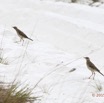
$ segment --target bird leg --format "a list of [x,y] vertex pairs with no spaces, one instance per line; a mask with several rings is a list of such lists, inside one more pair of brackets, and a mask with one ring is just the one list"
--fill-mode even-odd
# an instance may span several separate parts
[[95,72],[92,73],[94,73],[93,79],[94,81],[95,73]]
[[93,71],[91,75],[89,78],[90,79],[93,74]]
[[22,39],[23,40],[22,47],[24,43],[24,39]]

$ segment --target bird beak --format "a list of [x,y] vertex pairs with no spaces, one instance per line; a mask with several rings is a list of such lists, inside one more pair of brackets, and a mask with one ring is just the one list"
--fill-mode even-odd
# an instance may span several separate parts
[[83,58],[86,59],[86,57]]

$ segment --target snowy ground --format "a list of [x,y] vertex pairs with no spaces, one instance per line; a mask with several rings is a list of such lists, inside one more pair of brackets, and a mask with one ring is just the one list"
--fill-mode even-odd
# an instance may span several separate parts
[[[97,73],[95,80],[87,79],[91,73],[87,68],[85,64],[84,56],[89,56],[94,63],[95,63],[102,73],[104,73],[104,63],[103,65],[104,57],[103,59],[104,50],[104,8],[103,4],[100,8],[93,7],[77,4],[69,4],[61,2],[55,2],[32,0],[26,0],[28,1],[22,0],[5,0],[0,3],[0,43],[0,57],[4,58],[3,63],[0,64],[0,81],[11,82],[15,78],[23,84],[28,84],[30,87],[34,87],[39,80],[42,79],[38,84],[34,91],[37,95],[42,96],[41,101],[38,102],[45,103],[104,103],[104,77]],[[20,40],[12,26],[16,26],[26,33],[30,37],[35,41],[24,40],[25,41],[22,47],[22,43],[16,43]],[[76,68],[76,71],[72,72],[69,71],[74,68]],[[97,95],[102,95],[98,98]],[[103,88],[100,91],[99,88]]]

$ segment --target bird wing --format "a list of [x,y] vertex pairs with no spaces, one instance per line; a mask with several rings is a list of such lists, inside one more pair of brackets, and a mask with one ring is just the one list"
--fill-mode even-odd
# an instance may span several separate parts
[[90,60],[89,63],[89,67],[93,68],[97,71],[100,72],[100,71]]
[[18,31],[16,31],[24,37],[24,38],[28,38],[25,33],[18,29]]

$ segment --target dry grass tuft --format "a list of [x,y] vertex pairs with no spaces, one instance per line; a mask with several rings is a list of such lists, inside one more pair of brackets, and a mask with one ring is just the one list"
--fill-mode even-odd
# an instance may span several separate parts
[[21,89],[19,89],[19,85],[17,84],[13,85],[7,85],[9,86],[0,85],[0,103],[33,103],[36,99],[37,101],[37,97],[34,97],[30,96],[32,95],[32,90],[31,90],[26,87],[25,87]]

